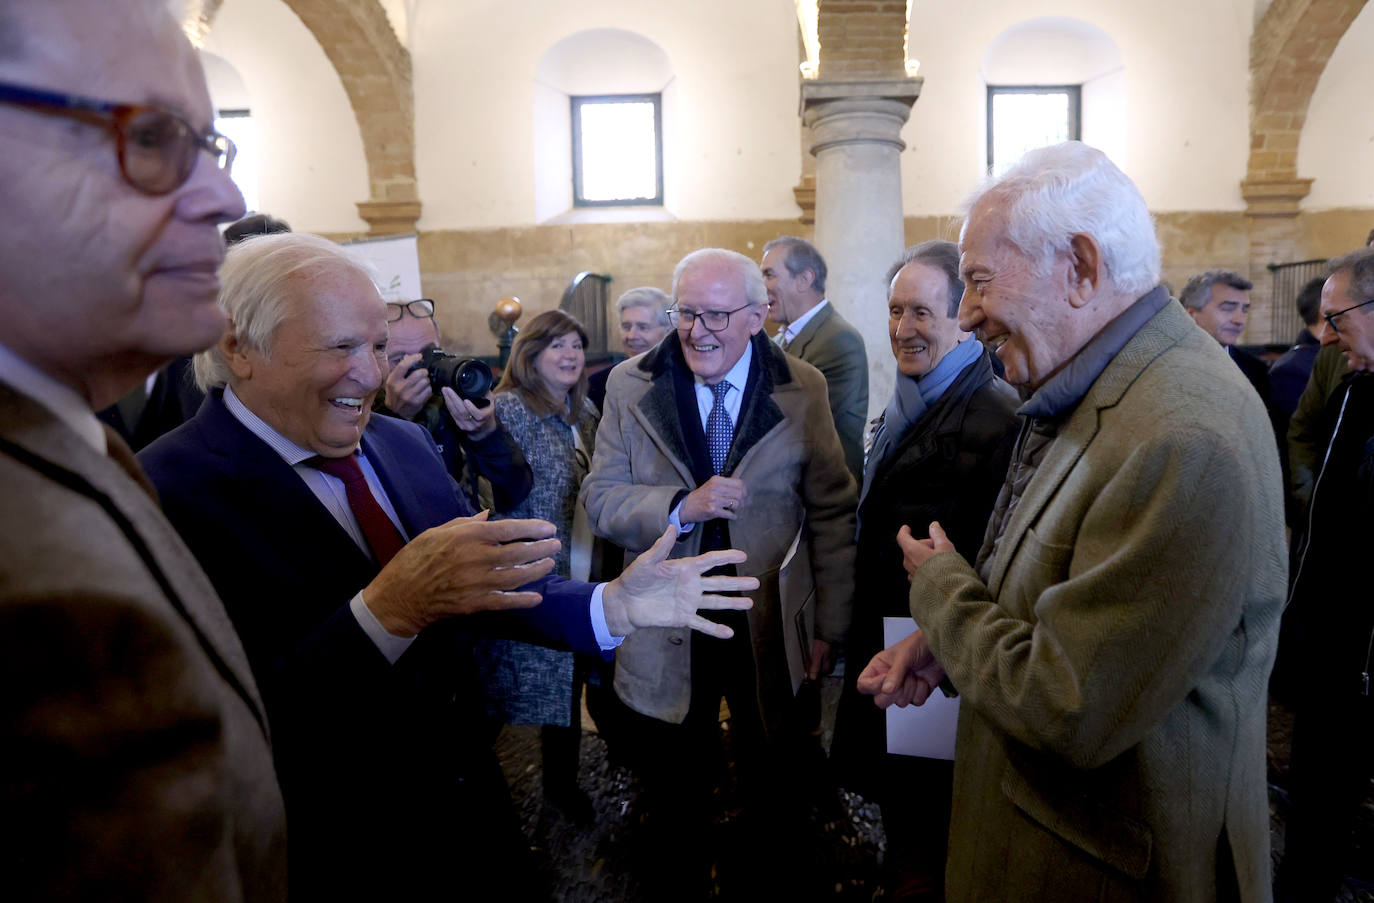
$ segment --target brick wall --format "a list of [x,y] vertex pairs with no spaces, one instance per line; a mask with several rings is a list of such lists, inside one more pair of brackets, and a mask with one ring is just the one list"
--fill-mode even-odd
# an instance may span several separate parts
[[905,77],[905,36],[907,24],[907,8],[905,0],[820,0],[818,32],[821,46],[818,77],[822,79],[884,79]]

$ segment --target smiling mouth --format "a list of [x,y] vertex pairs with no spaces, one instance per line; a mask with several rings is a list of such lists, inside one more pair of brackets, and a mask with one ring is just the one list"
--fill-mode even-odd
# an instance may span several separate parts
[[720,348],[719,344],[708,344],[694,343],[689,346],[693,351],[700,353],[710,353],[719,350]]
[[981,337],[981,341],[990,352],[995,353],[1008,341],[1010,335],[1002,334],[1002,335],[987,337]]
[[354,414],[360,413],[362,411],[364,399],[357,397],[336,397],[329,400],[332,407],[339,410]]

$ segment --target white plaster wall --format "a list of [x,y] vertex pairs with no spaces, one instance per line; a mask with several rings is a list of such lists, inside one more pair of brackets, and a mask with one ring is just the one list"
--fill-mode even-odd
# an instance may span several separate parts
[[966,0],[955,7],[940,0],[915,0],[911,13],[910,55],[920,60],[924,86],[903,135],[910,149],[903,156],[903,191],[906,215],[950,214],[981,179],[986,162],[986,86],[978,69],[991,42],[1006,29],[1028,19],[1051,16],[1078,19],[1106,31],[1120,50],[1127,123],[1115,162],[1136,181],[1152,210],[1240,210],[1245,206],[1238,185],[1244,176],[1248,146],[1248,56],[1254,6],[1234,0],[1156,0],[1146,3],[1087,0]]
[[416,5],[410,23],[416,89],[417,171],[423,205],[422,229],[489,228],[530,224],[535,221],[535,146],[560,139],[561,135],[534,135],[535,78],[538,61],[560,39],[590,28],[614,28],[633,32],[659,45],[671,62],[674,74],[671,110],[665,99],[665,113],[691,128],[664,126],[673,148],[664,152],[676,215],[688,220],[731,220],[797,216],[791,190],[800,178],[797,107],[799,58],[794,4],[788,0],[608,0],[577,4],[528,0],[425,0]]
[[232,0],[221,5],[204,49],[223,58],[239,72],[252,100],[252,112],[259,129],[262,166],[259,179],[260,205],[264,211],[283,218],[299,231],[365,231],[368,225],[358,217],[355,204],[369,197],[367,168],[358,126],[342,84],[316,39],[282,0]]
[[1298,150],[1297,164],[1299,176],[1314,179],[1310,193],[1303,203],[1304,210],[1374,206],[1374,92],[1374,53],[1374,6],[1366,5],[1336,47],[1314,91]]

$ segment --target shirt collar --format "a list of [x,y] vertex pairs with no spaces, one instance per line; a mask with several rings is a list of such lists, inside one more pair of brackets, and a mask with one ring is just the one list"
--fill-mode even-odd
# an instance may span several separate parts
[[282,435],[255,414],[237,397],[232,388],[226,385],[223,394],[225,406],[231,414],[251,432],[265,443],[289,465],[294,466],[316,456],[314,452],[304,449]]
[[823,299],[787,326],[785,333],[784,341],[789,343],[795,340],[797,336],[810,320],[814,318],[828,303],[828,299]]
[[[747,381],[753,353],[752,340],[745,347],[744,351],[739,359],[726,374],[723,378],[731,384],[732,389],[742,391]],[[701,377],[693,374],[694,384],[699,387],[707,385]]]
[[85,398],[74,389],[45,373],[4,346],[0,344],[0,380],[45,407],[64,424],[101,454],[107,454],[107,442],[104,429]]

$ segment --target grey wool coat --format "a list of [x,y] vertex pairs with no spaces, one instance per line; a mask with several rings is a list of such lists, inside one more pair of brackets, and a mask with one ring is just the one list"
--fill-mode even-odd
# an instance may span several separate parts
[[[810,633],[835,644],[843,641],[848,630],[853,587],[856,484],[849,472],[828,410],[824,379],[815,368],[782,352],[760,332],[752,340],[758,377],[753,392],[744,399],[724,472],[745,482],[749,493],[737,519],[729,522],[730,544],[750,556],[737,572],[760,579],[747,619],[754,648],[760,711],[766,726],[775,727],[801,679]],[[581,492],[594,532],[639,555],[663,533],[676,494],[696,488],[675,396],[674,375],[686,369],[676,334],[670,334],[657,348],[617,366],[611,374],[592,467]],[[633,632],[616,652],[615,688],[627,705],[645,715],[680,724],[691,703],[691,634],[690,630],[650,628]],[[672,557],[697,555],[703,530],[699,526],[680,538]],[[786,568],[781,565],[795,538],[799,547]]]
[[1281,475],[1265,407],[1238,369],[1177,304],[1169,303],[1129,340],[1065,419],[1012,514],[984,585],[970,565],[954,551],[934,555],[915,573],[910,609],[962,697],[946,886],[951,903],[979,901],[1212,901],[1232,890],[1248,903],[1270,900],[1269,822],[1265,760],[1266,692],[1287,581]]

